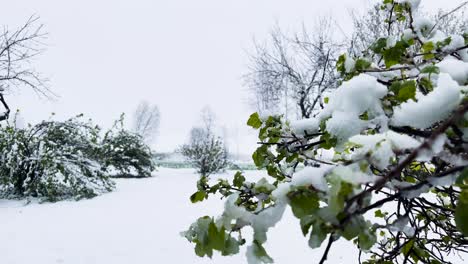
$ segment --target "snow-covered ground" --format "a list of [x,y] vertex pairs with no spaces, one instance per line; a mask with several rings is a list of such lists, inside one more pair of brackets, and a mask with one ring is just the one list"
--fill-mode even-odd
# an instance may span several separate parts
[[[178,234],[185,229],[198,217],[205,215],[218,215],[224,203],[216,198],[200,204],[191,204],[188,197],[194,192],[197,176],[192,169],[168,169],[160,168],[153,178],[143,179],[118,179],[116,191],[88,200],[40,204],[32,203],[26,206],[24,202],[0,200],[0,264],[52,264],[56,263],[77,264],[107,264],[202,263],[212,263],[233,264],[246,263],[244,250],[238,255],[231,257],[214,256],[212,260],[200,258],[195,255],[191,244]],[[272,230],[267,248],[277,263],[315,263],[320,257],[323,249],[311,250],[307,245],[307,239],[302,237],[298,223],[293,217],[291,213],[287,211],[286,221],[282,221]],[[355,262],[355,255],[352,248],[345,242],[336,244],[331,254],[329,263],[346,263]],[[246,173],[253,178],[262,173],[257,171],[251,171]],[[231,177],[234,172],[227,172],[224,177]]]
[[[178,234],[185,229],[198,217],[206,215],[217,216],[221,211],[224,202],[214,198],[200,204],[191,204],[188,197],[195,191],[196,174],[190,169],[170,169],[160,168],[153,178],[143,179],[118,179],[116,191],[88,200],[40,204],[32,203],[25,206],[25,202],[0,200],[0,264],[52,264],[56,263],[77,264],[131,264],[178,263],[185,264],[210,263],[233,264],[246,263],[244,250],[238,255],[231,257],[214,256],[212,260],[198,257],[194,254],[192,245]],[[284,218],[269,234],[269,241],[266,247],[271,256],[280,264],[317,263],[324,249],[311,250],[307,245],[307,240],[302,235],[297,221],[288,210]],[[341,241],[334,244],[328,262],[333,264],[344,263],[357,263],[357,254],[351,242]],[[262,172],[248,171],[245,176],[253,178],[261,177]],[[228,172],[220,177],[231,177],[234,172]],[[456,259],[454,263],[462,263],[461,259]]]

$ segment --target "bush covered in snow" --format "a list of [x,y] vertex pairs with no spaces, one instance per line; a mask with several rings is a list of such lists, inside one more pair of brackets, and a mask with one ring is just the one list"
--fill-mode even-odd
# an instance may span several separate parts
[[193,128],[191,132],[190,142],[182,146],[180,149],[181,154],[192,164],[203,177],[207,177],[211,174],[223,171],[229,165],[228,158],[228,154],[224,143],[221,138],[218,137],[205,128]]
[[101,153],[104,165],[113,176],[124,177],[150,177],[155,168],[155,165],[151,149],[144,141],[143,137],[137,134],[124,129],[121,121],[119,121],[114,128],[106,133],[102,142]]
[[114,184],[104,172],[103,166],[97,159],[100,151],[99,138],[99,129],[86,122],[74,118],[63,122],[51,121],[44,121],[36,125],[21,129],[6,125],[0,127],[0,162],[1,194],[5,197],[37,197],[50,201],[54,201],[71,198],[79,199],[93,197],[101,193],[111,191]]
[[[212,182],[203,177],[198,184],[198,191],[192,195],[192,202],[204,201],[210,194],[219,194],[226,198],[224,212],[218,218],[200,217],[183,235],[194,245],[197,256],[212,256],[214,250],[224,255],[236,254],[248,238],[247,257],[248,263],[273,263],[263,246],[267,240],[267,231],[279,222],[286,208],[291,208],[310,247],[319,248],[326,239],[324,254],[320,260],[308,260],[313,263],[324,263],[334,243],[338,239],[350,240],[360,249],[359,263],[448,263],[447,256],[453,253],[465,252],[468,241],[468,101],[467,93],[468,75],[468,30],[462,35],[446,35],[437,23],[416,12],[421,0],[384,0],[381,6],[389,35],[378,39],[359,58],[344,54],[337,59],[337,70],[341,75],[341,86],[323,99],[324,109],[311,119],[290,122],[281,116],[260,117],[257,113],[251,115],[248,125],[258,130],[261,144],[252,156],[257,167],[266,169],[271,178],[250,182],[239,171],[232,181],[222,180]],[[391,34],[395,21],[405,24],[406,29],[396,35]],[[242,236],[245,227],[251,227],[254,233],[252,238]]]
[[109,177],[110,173],[115,171],[128,173],[133,171],[147,177],[154,168],[151,158],[151,152],[147,146],[143,144],[140,137],[121,129],[117,131],[111,130],[102,138],[101,129],[88,121],[84,122],[79,116],[62,122],[56,121],[44,121],[36,125],[21,129],[7,124],[0,125],[0,196],[8,198],[35,197],[47,201],[56,201],[66,199],[75,199],[90,198],[113,189],[115,184]]

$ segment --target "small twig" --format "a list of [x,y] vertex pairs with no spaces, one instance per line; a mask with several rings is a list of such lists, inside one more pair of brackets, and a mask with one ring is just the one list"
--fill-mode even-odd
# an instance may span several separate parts
[[329,252],[334,241],[334,233],[331,233],[329,237],[328,243],[324,253],[319,263],[320,264],[324,264],[327,259]]

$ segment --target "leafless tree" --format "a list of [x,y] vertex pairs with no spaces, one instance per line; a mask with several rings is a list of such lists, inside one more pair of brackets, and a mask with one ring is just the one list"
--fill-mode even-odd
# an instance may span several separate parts
[[251,56],[249,73],[244,76],[247,85],[253,93],[253,100],[259,111],[274,111],[289,115],[293,118],[300,117],[306,118],[311,116],[323,105],[324,93],[329,89],[336,88],[337,77],[335,73],[335,62],[341,45],[334,39],[332,34],[333,24],[330,18],[322,18],[318,22],[311,34],[304,27],[301,32],[290,37],[285,34],[277,27],[270,34],[270,43],[266,45],[255,44],[255,52]]
[[348,52],[353,56],[360,56],[365,53],[369,46],[373,44],[376,40],[389,35],[397,35],[401,34],[407,22],[395,20],[392,18],[384,18],[393,22],[391,23],[381,23],[383,17],[388,13],[381,9],[381,4],[375,4],[362,13],[351,9],[350,14],[353,26],[353,31],[348,41],[349,43]]
[[43,78],[35,69],[32,64],[35,58],[43,51],[44,47],[43,41],[47,35],[43,32],[43,25],[38,23],[39,17],[33,16],[27,20],[27,22],[17,29],[12,31],[6,26],[0,34],[0,101],[6,109],[5,113],[0,116],[0,120],[4,120],[8,118],[10,110],[3,96],[3,92],[24,86],[31,88],[36,92],[47,97],[51,96],[52,94],[47,87],[47,79]]
[[468,20],[467,16],[468,10],[467,11],[468,5],[468,1],[465,1],[457,7],[449,11],[443,10],[439,10],[437,14],[435,15],[434,19],[437,23],[434,28],[442,31],[446,34],[450,35],[451,34],[458,34],[463,35],[468,28]]
[[146,143],[150,144],[154,142],[158,133],[160,121],[160,113],[159,108],[155,105],[150,105],[147,101],[142,101],[138,106],[134,113],[133,122],[133,128],[134,132],[142,136]]
[[[349,37],[344,32],[338,36],[332,32],[340,32],[330,18],[323,18],[318,21],[312,31],[307,31],[304,26],[301,32],[291,37],[286,35],[277,26],[270,34],[270,38],[266,44],[255,43],[255,50],[250,56],[250,65],[248,73],[244,76],[244,80],[252,95],[251,101],[259,112],[271,112],[285,114],[287,118],[307,118],[315,115],[323,106],[325,95],[328,91],[337,87],[338,77],[335,70],[336,59],[340,53],[348,52],[353,57],[364,55],[368,47],[380,38],[390,35],[399,35],[407,25],[408,21],[398,20],[394,16],[385,18],[391,23],[381,23],[381,18],[389,15],[381,9],[381,5],[377,4],[370,7],[363,12],[351,11],[351,18],[354,29]],[[433,30],[441,30],[447,34],[462,33],[467,26],[466,13],[466,1],[453,11],[440,11],[434,18],[437,23]]]
[[212,109],[208,106],[205,106],[201,111],[201,115],[200,117],[204,127],[203,127],[209,134],[214,133],[215,126],[216,116]]

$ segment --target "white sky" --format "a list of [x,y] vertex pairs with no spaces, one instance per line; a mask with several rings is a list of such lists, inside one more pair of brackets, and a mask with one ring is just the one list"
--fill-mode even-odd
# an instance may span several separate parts
[[[254,148],[255,136],[244,124],[253,109],[249,109],[246,90],[242,85],[241,75],[246,72],[246,51],[251,50],[253,37],[262,41],[277,21],[282,28],[291,30],[298,29],[303,21],[310,26],[318,16],[332,14],[345,29],[349,28],[347,17],[349,8],[362,8],[369,0],[230,0],[83,0],[75,1],[53,0],[16,0],[3,2],[0,11],[1,23],[12,28],[24,22],[33,14],[39,15],[49,35],[48,48],[37,63],[37,69],[51,78],[51,90],[60,96],[57,100],[49,101],[39,97],[30,90],[24,89],[7,97],[12,109],[20,109],[27,122],[36,122],[49,117],[51,112],[55,112],[60,119],[83,113],[106,128],[123,112],[130,115],[142,99],[159,105],[162,116],[160,132],[155,150],[169,151],[186,141],[191,126],[197,124],[200,110],[208,104],[217,114],[219,124],[225,125],[232,133],[231,141],[238,137],[240,153],[249,153]],[[456,7],[462,0],[422,0],[427,10]]]

